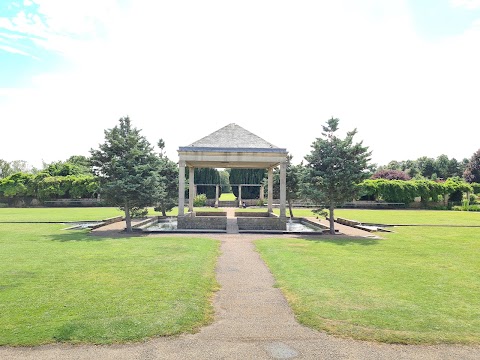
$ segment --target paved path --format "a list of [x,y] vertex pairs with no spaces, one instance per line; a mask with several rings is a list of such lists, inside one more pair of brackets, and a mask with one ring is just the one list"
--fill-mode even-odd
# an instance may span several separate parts
[[0,348],[0,359],[5,360],[82,359],[146,359],[343,359],[460,359],[464,360],[480,358],[480,347],[448,346],[407,346],[380,344],[337,338],[303,327],[297,323],[285,299],[279,290],[273,287],[274,279],[254,248],[252,240],[259,239],[259,235],[211,235],[221,241],[221,254],[217,267],[217,277],[222,289],[216,294],[214,301],[216,316],[214,323],[204,328],[197,334],[152,339],[143,343],[107,346],[93,346],[51,345],[32,348]]

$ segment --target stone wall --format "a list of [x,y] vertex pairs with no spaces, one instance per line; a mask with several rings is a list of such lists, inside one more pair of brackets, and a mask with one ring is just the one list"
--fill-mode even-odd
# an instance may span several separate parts
[[223,211],[196,211],[195,214],[195,216],[203,216],[220,217],[224,216],[223,217],[227,216],[227,213]]
[[267,211],[263,212],[256,212],[236,211],[235,214],[236,217],[260,217],[264,218],[265,217],[269,217],[270,215]]
[[281,219],[277,217],[254,217],[256,218],[248,217],[237,217],[237,223],[240,230],[273,230],[286,231],[286,221]]
[[191,217],[187,216],[183,217],[179,216],[178,221],[177,229],[191,229],[214,230],[226,230],[227,224],[227,218],[219,216],[219,217],[210,216],[208,217]]

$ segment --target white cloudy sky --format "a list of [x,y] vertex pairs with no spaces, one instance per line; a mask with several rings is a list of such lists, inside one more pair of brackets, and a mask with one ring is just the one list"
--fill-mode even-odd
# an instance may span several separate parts
[[245,1],[49,0],[1,1],[0,6],[0,158],[7,160],[24,159],[34,166],[80,154],[86,155],[103,140],[103,130],[115,126],[121,116],[129,115],[133,122],[154,145],[160,137],[165,140],[169,157],[177,161],[176,150],[232,122],[236,123],[280,147],[286,147],[298,162],[309,152],[311,143],[321,135],[321,125],[332,116],[339,118],[342,130],[359,129],[357,137],[373,150],[373,163],[384,164],[392,160],[415,159],[424,155],[434,157],[443,154],[460,159],[471,156],[480,146],[480,0],[445,0]]

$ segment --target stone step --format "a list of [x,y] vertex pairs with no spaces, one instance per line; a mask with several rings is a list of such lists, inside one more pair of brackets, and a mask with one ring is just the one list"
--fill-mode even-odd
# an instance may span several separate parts
[[227,233],[230,234],[238,234],[239,232],[238,224],[237,222],[237,218],[227,218]]

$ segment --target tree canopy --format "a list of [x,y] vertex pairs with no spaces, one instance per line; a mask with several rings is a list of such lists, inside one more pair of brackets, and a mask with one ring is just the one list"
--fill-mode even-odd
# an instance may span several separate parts
[[475,182],[476,183],[480,183],[480,149],[478,149],[472,156],[469,161],[463,174],[466,181],[471,183]]

